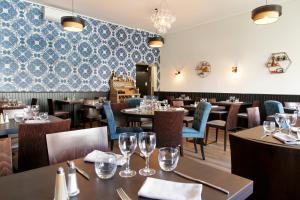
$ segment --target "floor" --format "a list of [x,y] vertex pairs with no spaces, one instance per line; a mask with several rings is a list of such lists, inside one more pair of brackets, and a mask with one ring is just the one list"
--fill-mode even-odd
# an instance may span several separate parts
[[200,146],[198,144],[198,154],[194,154],[194,146],[192,142],[187,142],[185,139],[183,143],[184,151],[184,156],[186,156],[196,161],[197,162],[208,165],[227,172],[231,172],[230,148],[229,144],[229,140],[227,137],[227,149],[225,153],[224,148],[224,136],[223,131],[219,130],[218,138],[218,142],[217,143],[213,142],[215,141],[215,129],[210,127],[210,131],[208,141],[209,144],[204,147],[205,154],[206,158],[206,160],[202,160],[202,158],[200,150]]

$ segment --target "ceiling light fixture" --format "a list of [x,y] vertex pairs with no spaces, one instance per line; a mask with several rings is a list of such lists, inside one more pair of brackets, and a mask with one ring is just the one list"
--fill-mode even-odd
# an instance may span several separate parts
[[268,4],[267,0],[266,1],[266,5],[258,7],[252,10],[252,20],[253,20],[255,24],[268,24],[276,22],[282,14],[282,7],[281,5],[273,4]]
[[154,48],[161,48],[164,44],[164,38],[160,36],[155,36],[153,37],[149,37],[147,42],[149,47]]
[[65,16],[61,17],[61,25],[62,25],[64,30],[66,31],[75,32],[79,32],[83,31],[83,30],[85,26],[85,22],[82,18],[78,16],[74,16],[74,0],[72,0],[72,16]]

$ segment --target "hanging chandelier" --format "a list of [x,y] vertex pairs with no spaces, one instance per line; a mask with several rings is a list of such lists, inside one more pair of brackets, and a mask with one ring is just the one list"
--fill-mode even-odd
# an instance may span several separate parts
[[166,0],[162,0],[159,9],[156,8],[154,12],[151,17],[151,21],[153,22],[154,26],[154,27],[157,31],[157,33],[161,34],[165,34],[171,27],[172,24],[176,21],[176,17],[173,15],[171,11],[167,9],[167,4]]
[[65,16],[61,17],[61,25],[63,26],[63,30],[71,32],[79,32],[83,31],[84,27],[85,27],[85,23],[83,19],[82,18],[78,16],[74,16],[74,0],[72,0],[72,16]]
[[281,5],[273,4],[268,4],[267,0],[266,1],[266,5],[258,7],[252,10],[252,20],[253,20],[255,24],[268,24],[276,22],[282,14],[282,7]]

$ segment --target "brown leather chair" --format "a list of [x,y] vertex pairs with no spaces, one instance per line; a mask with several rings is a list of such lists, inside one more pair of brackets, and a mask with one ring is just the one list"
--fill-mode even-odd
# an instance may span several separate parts
[[180,111],[155,111],[153,129],[156,134],[156,145],[158,148],[163,147],[179,147],[181,155],[183,155],[182,140],[182,131],[183,125],[182,121],[183,121],[184,112]]
[[89,153],[95,150],[108,151],[108,142],[107,127],[98,127],[96,128],[84,129],[72,131],[63,132],[48,134],[46,135],[48,154],[50,164],[54,164],[67,161],[68,160],[72,160],[84,157]]
[[259,107],[249,107],[251,108],[247,108],[248,128],[252,128],[260,125],[261,121],[260,120],[260,116]]
[[[18,167],[18,171],[23,171],[33,169],[40,167],[46,166],[49,164],[48,159],[48,155],[46,143],[46,134],[55,133],[57,132],[68,131],[70,130],[71,120],[69,119],[55,122],[35,124],[19,124],[19,144]],[[68,141],[63,141],[66,142]]]
[[4,139],[0,139],[0,177],[2,176],[6,176],[12,174],[12,158],[11,143],[11,139],[9,138],[2,138]]
[[216,128],[216,143],[218,138],[218,133],[219,129],[224,130],[224,151],[226,151],[227,139],[227,131],[232,131],[236,130],[237,126],[237,115],[239,111],[241,105],[239,104],[232,104],[230,107],[227,117],[226,121],[220,120],[214,120],[207,122],[206,135],[206,145],[207,143],[209,132],[209,128],[211,127]]
[[[260,107],[260,101],[259,100],[255,100],[252,102],[252,106],[250,107]],[[248,117],[247,112],[243,113],[238,113],[238,117],[241,118],[247,119]]]
[[[183,123],[185,123],[186,127],[188,127],[190,123],[192,123],[194,119],[192,116],[184,116]],[[182,100],[173,100],[172,102],[172,106],[175,107],[183,107],[184,105],[184,101]]]
[[217,98],[210,98],[209,97],[208,102],[212,104],[217,102],[216,99]]
[[299,168],[300,164],[300,148],[287,145],[280,145],[256,140],[252,140],[241,137],[236,134],[231,134],[229,135],[231,151],[231,172],[236,175],[250,179],[254,181],[254,190],[252,195],[247,199],[260,200],[272,200],[295,199],[300,199],[300,195],[299,191],[300,187],[299,183],[300,177],[300,172]]
[[69,118],[70,114],[70,113],[65,111],[61,111],[55,110],[55,105],[53,99],[47,99],[48,105],[48,114],[50,115],[54,115],[54,116],[66,119]]

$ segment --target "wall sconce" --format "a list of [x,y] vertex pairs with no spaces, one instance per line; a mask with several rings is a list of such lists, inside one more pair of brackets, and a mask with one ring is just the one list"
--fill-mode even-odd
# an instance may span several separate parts
[[176,70],[175,77],[176,80],[178,81],[182,80],[183,76],[182,72],[180,70]]
[[232,71],[233,73],[237,73],[238,69],[238,67],[236,66],[232,66]]
[[178,75],[179,77],[181,73],[178,69],[175,74],[176,78]]

